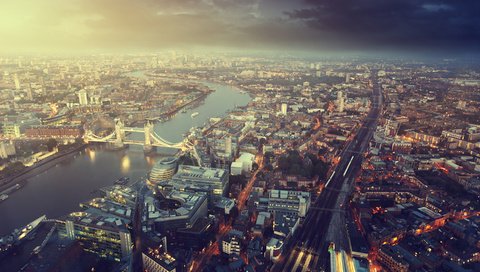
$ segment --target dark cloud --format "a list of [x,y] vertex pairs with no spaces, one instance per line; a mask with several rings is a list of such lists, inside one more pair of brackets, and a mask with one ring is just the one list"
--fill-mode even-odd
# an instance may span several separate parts
[[316,30],[320,38],[328,36],[332,43],[342,44],[353,48],[359,46],[398,48],[429,48],[433,50],[440,49],[457,49],[480,50],[480,0],[453,0],[449,1],[429,0],[306,0],[304,8],[285,12],[292,19],[302,22],[310,28]]
[[400,49],[404,50],[417,49],[461,51],[474,50],[479,52],[480,36],[480,0],[316,0],[103,0],[19,0],[15,1],[0,1],[0,36],[9,43],[0,43],[0,51],[23,50],[69,51],[78,50],[156,50],[176,48],[213,47],[227,47],[244,49],[288,49],[331,50]]

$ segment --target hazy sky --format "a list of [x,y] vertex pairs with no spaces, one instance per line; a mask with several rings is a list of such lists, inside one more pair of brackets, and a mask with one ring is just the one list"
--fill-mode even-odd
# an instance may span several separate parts
[[6,53],[25,52],[51,52],[155,50],[169,49],[222,48],[337,50],[425,50],[459,52],[480,52],[480,0],[262,0],[51,0],[0,0],[0,50]]

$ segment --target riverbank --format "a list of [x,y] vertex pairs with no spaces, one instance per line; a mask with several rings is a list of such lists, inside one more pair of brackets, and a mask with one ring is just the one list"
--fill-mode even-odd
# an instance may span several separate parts
[[[0,234],[6,234],[43,214],[50,218],[57,218],[78,210],[78,204],[97,196],[96,191],[101,188],[113,185],[113,181],[122,176],[127,176],[133,181],[141,180],[151,169],[160,156],[165,152],[170,152],[170,149],[158,148],[155,154],[145,156],[144,150],[139,146],[132,146],[116,151],[109,150],[102,144],[89,145],[82,151],[39,167],[18,180],[28,179],[28,183],[0,204],[0,216],[2,220],[0,227]],[[178,142],[184,139],[184,134],[189,132],[192,127],[203,127],[211,118],[224,116],[236,106],[242,106],[248,104],[251,100],[247,94],[243,94],[229,84],[219,84],[207,83],[210,89],[216,90],[203,99],[186,107],[186,112],[177,113],[170,120],[163,122],[155,122],[154,129],[156,133],[166,140],[173,142]],[[191,113],[200,112],[197,117],[191,119]],[[137,135],[138,141],[143,138]]]
[[4,191],[12,186],[16,183],[21,185],[25,185],[27,179],[39,174],[44,171],[60,162],[65,159],[67,159],[69,155],[73,155],[86,148],[89,144],[81,144],[64,151],[59,152],[56,154],[35,163],[31,166],[27,167],[19,173],[7,178],[0,180],[0,191]]

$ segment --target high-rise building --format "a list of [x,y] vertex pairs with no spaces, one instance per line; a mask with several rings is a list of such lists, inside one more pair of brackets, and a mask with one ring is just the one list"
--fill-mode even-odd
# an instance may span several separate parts
[[29,100],[33,100],[33,94],[32,90],[31,83],[28,84],[27,95],[27,99]]
[[63,223],[59,225],[61,237],[73,240],[77,240],[85,251],[94,253],[103,258],[112,259],[118,261],[124,260],[130,257],[132,248],[132,243],[130,233],[126,226],[129,221],[123,218],[113,216],[94,212],[77,212],[69,215]]
[[342,91],[339,91],[337,94],[337,108],[338,112],[343,112],[344,110],[344,105],[345,107],[344,103],[345,103],[344,99],[345,99]]
[[11,122],[7,122],[9,123],[4,123],[2,128],[2,132],[4,136],[4,137],[12,139],[18,138],[21,136],[20,127],[17,123]]
[[79,91],[78,94],[79,99],[79,103],[81,106],[88,105],[88,99],[86,90],[83,89]]
[[395,137],[397,134],[399,127],[399,123],[396,121],[388,119],[385,124],[385,128],[384,126],[385,132],[385,136],[388,137]]
[[281,106],[281,113],[286,116],[287,115],[288,105],[286,103],[282,103]]
[[3,159],[7,158],[12,155],[15,155],[16,153],[15,147],[13,143],[9,142],[0,142],[0,158]]
[[15,73],[14,76],[14,81],[16,90],[19,90],[21,88],[20,83],[20,81],[18,77],[18,74]]
[[176,260],[171,256],[167,253],[163,252],[159,252],[156,250],[150,250],[152,249],[142,252],[143,269],[147,272],[176,272]]
[[230,136],[226,136],[228,137],[225,137],[225,155],[229,158],[232,154],[232,138]]

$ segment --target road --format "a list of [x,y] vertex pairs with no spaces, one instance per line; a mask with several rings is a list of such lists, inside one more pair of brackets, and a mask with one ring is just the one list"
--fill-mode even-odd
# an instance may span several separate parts
[[[346,237],[345,226],[332,225],[332,217],[334,213],[339,212],[344,213],[344,208],[341,202],[339,206],[339,199],[345,187],[349,187],[361,165],[364,153],[376,127],[378,118],[381,112],[382,98],[380,88],[374,75],[373,80],[372,107],[364,122],[357,132],[356,136],[347,145],[341,153],[341,158],[335,170],[328,180],[324,189],[316,201],[312,205],[302,225],[286,245],[284,253],[272,269],[274,271],[324,271],[329,259],[328,246],[332,241],[328,241],[326,236],[329,228],[336,232],[342,232],[343,234],[336,237]],[[341,249],[348,250],[346,247]]]

